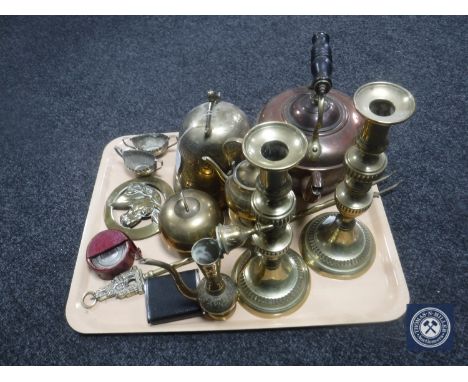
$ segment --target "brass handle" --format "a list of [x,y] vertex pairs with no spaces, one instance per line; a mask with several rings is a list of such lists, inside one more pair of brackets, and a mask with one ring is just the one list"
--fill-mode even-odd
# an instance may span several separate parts
[[314,129],[312,137],[309,139],[308,150],[308,158],[313,161],[317,161],[321,154],[321,146],[319,140],[319,131],[323,126],[323,121],[324,107],[325,99],[323,94],[318,94],[316,98],[317,105],[318,109],[318,119]]
[[232,137],[225,140],[222,146],[223,154],[230,166],[232,166],[236,163],[239,162],[245,158],[242,151],[243,138],[236,137]]
[[[144,279],[152,278],[154,277],[158,277],[167,273],[168,272],[167,270],[163,268],[164,269],[160,269],[152,270],[147,272],[143,274]],[[177,268],[193,263],[193,259],[190,257],[180,260],[175,262],[171,264],[173,268],[177,269]],[[150,263],[151,259],[143,258],[141,258],[139,263],[144,264],[151,265]]]

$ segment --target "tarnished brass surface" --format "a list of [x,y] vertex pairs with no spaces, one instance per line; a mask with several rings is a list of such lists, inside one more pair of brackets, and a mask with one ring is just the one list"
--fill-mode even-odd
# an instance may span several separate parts
[[301,238],[301,250],[308,265],[317,272],[323,275],[336,278],[349,279],[357,277],[361,275],[370,268],[375,258],[375,243],[372,234],[366,226],[358,221],[355,222],[355,226],[348,230],[344,230],[339,219],[337,218],[338,214],[331,214],[325,213],[314,218],[305,226]]
[[193,244],[200,239],[207,237],[214,237],[216,226],[224,220],[221,211],[216,202],[210,195],[200,190],[186,189],[174,195],[167,200],[162,207],[159,216],[159,222],[161,233],[168,244],[182,254],[190,254]]
[[267,258],[258,253],[253,253],[254,249],[245,252],[240,256],[232,271],[232,278],[237,280],[239,292],[239,300],[242,305],[253,314],[266,318],[272,318],[293,313],[300,308],[309,295],[311,282],[307,266],[301,256],[290,248],[270,264]]
[[225,184],[225,191],[226,201],[229,209],[236,214],[239,219],[248,225],[253,223],[256,219],[252,209],[251,202],[252,193],[255,191],[255,185],[260,169],[252,165],[246,160],[244,160],[235,166],[231,172],[226,174],[216,162],[211,157],[203,156],[202,159],[210,164]]
[[209,317],[216,320],[227,320],[234,312],[236,307],[238,295],[237,287],[233,280],[227,275],[221,273],[221,265],[222,251],[215,239],[203,238],[196,242],[192,248],[191,257],[205,276],[199,283],[196,289],[189,288],[183,281],[173,265],[161,261],[150,259],[146,259],[145,264],[158,266],[168,271],[173,278],[179,291],[186,297],[192,300],[198,301],[204,313]]
[[[169,184],[160,178],[152,177],[144,177],[125,182],[114,189],[107,199],[104,214],[104,218],[107,228],[120,230],[133,240],[143,239],[153,235],[159,232],[158,214],[163,203],[174,193]],[[118,220],[113,211],[116,210],[123,210],[127,211]],[[144,225],[140,221],[152,219],[149,224]],[[139,227],[140,223],[143,226]]]
[[316,217],[306,225],[301,235],[301,252],[310,267],[325,276],[340,278],[354,278],[363,274],[373,263],[375,256],[375,244],[372,234],[366,226],[355,219],[370,208],[374,195],[371,189],[372,185],[379,180],[387,165],[387,158],[384,152],[388,144],[387,135],[391,125],[401,123],[411,117],[415,109],[414,99],[410,92],[398,85],[386,82],[375,82],[364,85],[357,90],[354,97],[355,106],[365,119],[364,124],[354,146],[350,147],[345,154],[344,161],[347,171],[345,180],[337,185],[335,192],[335,204],[339,212],[324,214]]
[[289,221],[295,210],[296,200],[291,188],[292,183],[288,170],[299,163],[307,152],[307,139],[299,129],[282,122],[268,122],[253,127],[246,135],[243,142],[243,152],[247,160],[254,166],[261,168],[256,183],[256,188],[251,197],[251,204],[257,223],[269,228],[253,232],[251,238],[251,248],[237,261],[232,274],[238,285],[240,303],[255,314],[266,317],[273,317],[291,312],[297,309],[308,296],[310,285],[309,271],[302,257],[289,248],[292,240],[292,231]]
[[[209,101],[198,106],[191,110],[184,119],[179,135],[179,142],[177,148],[177,155],[174,179],[174,187],[175,191],[188,188],[198,189],[210,193],[221,206],[225,205],[224,185],[212,167],[206,162],[202,160],[202,156],[209,156],[226,172],[230,169],[232,159],[231,152],[223,144],[229,139],[242,138],[250,127],[247,117],[243,111],[233,104],[212,97],[213,94],[209,93]],[[241,154],[239,146],[238,154]]]

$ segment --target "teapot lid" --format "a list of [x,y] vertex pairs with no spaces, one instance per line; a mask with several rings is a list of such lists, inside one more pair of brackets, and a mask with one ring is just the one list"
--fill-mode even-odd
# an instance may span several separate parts
[[221,94],[210,90],[208,93],[208,101],[197,106],[190,111],[184,119],[180,133],[181,137],[188,129],[195,128],[200,129],[199,134],[207,138],[212,137],[217,140],[224,138],[223,143],[226,138],[233,136],[243,136],[250,127],[247,116],[240,108],[231,103],[221,100]]
[[204,103],[196,107],[189,112],[185,118],[179,135],[180,137],[178,149],[183,157],[186,161],[197,161],[204,155],[212,157],[220,166],[225,172],[229,168],[230,163],[225,156],[222,148],[225,141],[230,138],[241,138],[246,134],[250,127],[248,119],[244,112],[236,106],[228,102],[222,101],[218,98],[212,96],[212,92],[209,92],[209,102]]

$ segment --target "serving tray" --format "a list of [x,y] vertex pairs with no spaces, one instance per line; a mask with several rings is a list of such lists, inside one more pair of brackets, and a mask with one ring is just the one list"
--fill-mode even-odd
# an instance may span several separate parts
[[[120,144],[122,139],[127,137],[120,137],[112,141],[105,147],[98,172],[82,237],[66,307],[66,317],[69,324],[77,332],[89,334],[94,333],[177,332],[229,330],[267,329],[384,322],[394,320],[403,315],[409,302],[409,293],[393,238],[382,202],[379,198],[375,198],[370,209],[358,219],[367,225],[375,237],[377,253],[375,261],[369,271],[359,278],[351,280],[337,280],[324,277],[311,270],[311,289],[309,297],[300,309],[289,315],[273,318],[260,318],[247,311],[239,303],[234,315],[227,321],[214,321],[199,317],[152,326],[147,323],[144,294],[121,300],[111,299],[98,303],[91,309],[84,309],[81,304],[81,298],[86,291],[98,289],[109,282],[100,279],[89,270],[85,258],[85,252],[88,243],[95,234],[105,229],[104,216],[104,207],[107,198],[114,188],[120,184],[133,178],[133,174],[124,168],[123,161],[114,151],[114,146]],[[167,246],[159,234],[134,243],[142,250],[143,257],[153,258],[171,263],[182,258]],[[175,146],[162,157],[164,165],[156,174],[172,185],[173,172],[175,167]],[[243,250],[239,248],[226,255],[222,264],[222,272],[229,274],[236,260]],[[299,252],[299,238],[303,227],[312,217],[308,217],[292,224],[295,233],[291,248]],[[144,271],[155,268],[145,265],[136,264]],[[180,269],[185,271],[196,267],[192,264]],[[320,212],[337,210],[333,207]]]

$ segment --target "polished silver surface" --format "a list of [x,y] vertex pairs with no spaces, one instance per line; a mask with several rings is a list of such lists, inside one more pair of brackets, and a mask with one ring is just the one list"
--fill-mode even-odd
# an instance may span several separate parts
[[136,295],[144,293],[144,280],[142,270],[134,266],[129,270],[118,275],[109,283],[103,287],[95,291],[88,291],[83,295],[81,303],[84,308],[89,309],[93,307],[97,303],[111,298],[124,299]]
[[120,147],[116,146],[115,149],[119,156],[121,156],[124,162],[125,167],[139,177],[144,177],[148,176],[152,174],[162,166],[162,161],[158,167],[158,162],[151,153],[143,151],[131,149],[124,150]]

